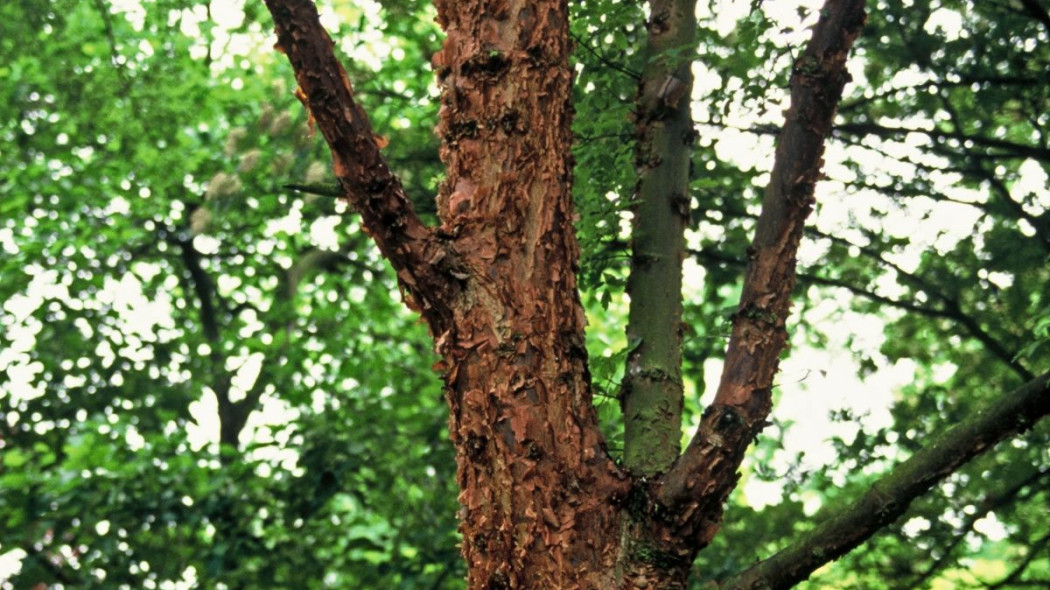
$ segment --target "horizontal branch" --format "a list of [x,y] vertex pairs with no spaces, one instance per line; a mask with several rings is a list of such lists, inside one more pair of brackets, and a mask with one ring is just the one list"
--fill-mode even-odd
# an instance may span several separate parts
[[957,132],[888,126],[871,123],[844,123],[835,126],[835,132],[856,135],[872,135],[883,138],[895,138],[914,133],[925,136],[935,141],[943,141],[951,139],[963,142],[971,142],[975,145],[990,148],[1005,150],[999,157],[1030,158],[1045,162],[1050,162],[1050,149],[1022,144],[999,139]]
[[[859,296],[879,304],[913,313],[917,313],[935,318],[955,318],[951,314],[939,309],[916,304],[909,300],[900,300],[878,294],[841,279],[836,279],[808,273],[799,272],[796,279],[804,285],[817,285],[844,289],[855,295]],[[737,258],[714,250],[689,250],[689,254],[701,264],[718,264],[724,266],[741,266],[745,263]]]
[[354,93],[345,71],[335,55],[333,42],[320,23],[316,7],[311,0],[266,0],[266,4],[274,20],[279,50],[286,54],[293,68],[299,88],[297,94],[330,147],[334,171],[345,197],[361,216],[363,225],[375,241],[381,253],[394,266],[401,286],[437,334],[444,330],[450,322],[448,307],[457,283],[452,276],[456,259],[447,243],[435,237],[418,217],[400,182],[390,170],[365,112],[354,100]]
[[809,577],[816,569],[846,554],[905,513],[912,501],[976,456],[991,449],[999,441],[1026,431],[1050,412],[1050,373],[1045,373],[1003,397],[992,401],[958,425],[946,431],[910,458],[897,466],[873,485],[871,490],[846,508],[823,518],[818,514],[819,525],[787,548],[718,585],[718,590],[744,590],[753,588],[786,589]]
[[1038,78],[1025,76],[966,75],[962,75],[957,79],[949,80],[939,79],[917,84],[889,87],[874,93],[870,96],[857,97],[840,105],[839,112],[843,113],[860,110],[863,106],[880,101],[893,99],[903,93],[909,93],[913,96],[932,93],[955,88],[967,88],[976,84],[981,87],[990,86],[998,86],[1029,87],[1043,84]]

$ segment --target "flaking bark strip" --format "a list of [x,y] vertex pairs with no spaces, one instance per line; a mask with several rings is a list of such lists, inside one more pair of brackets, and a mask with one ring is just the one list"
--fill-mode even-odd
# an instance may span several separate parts
[[456,258],[455,254],[448,251],[448,244],[437,240],[417,216],[399,181],[390,171],[377,143],[367,116],[354,99],[352,87],[344,69],[335,56],[332,41],[320,23],[316,6],[309,0],[265,0],[274,20],[278,40],[276,48],[286,54],[293,67],[299,88],[296,94],[307,109],[330,147],[334,171],[344,195],[361,216],[363,225],[384,255],[397,271],[401,288],[409,294],[436,336],[450,327],[452,302],[456,298],[459,286],[444,273],[438,271],[426,261],[439,257]]

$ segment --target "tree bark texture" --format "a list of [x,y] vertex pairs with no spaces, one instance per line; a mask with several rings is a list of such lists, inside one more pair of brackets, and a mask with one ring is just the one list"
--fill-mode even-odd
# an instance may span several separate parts
[[[437,200],[442,227],[425,228],[381,156],[366,115],[353,100],[353,91],[310,2],[267,0],[277,25],[278,45],[293,63],[301,97],[332,149],[334,169],[346,197],[396,271],[407,300],[422,313],[434,335],[450,409],[450,433],[457,450],[464,551],[470,588],[682,588],[695,553],[714,534],[741,455],[768,412],[768,385],[727,391],[697,437],[700,461],[682,461],[663,479],[631,479],[607,456],[593,411],[583,338],[584,316],[574,283],[578,250],[572,228],[570,100],[572,79],[566,3],[557,0],[437,2],[438,20],[449,36],[432,61],[443,90],[438,131],[448,175]],[[785,133],[802,152],[780,150],[767,203],[771,213],[759,226],[754,258],[730,349],[750,351],[730,380],[756,385],[771,379],[781,349],[799,230],[810,205],[824,137],[845,80],[844,56],[863,19],[855,1],[852,10],[836,12],[818,25],[803,76],[796,72],[795,129]],[[688,61],[663,62],[658,55],[692,43],[692,9],[682,2],[659,4],[649,24],[653,66],[639,92],[640,161],[660,174],[643,174],[640,188],[652,210],[640,206],[636,228],[654,238],[663,222],[684,227],[688,170],[682,159],[661,161],[661,154],[687,149],[692,134],[688,112]],[[668,244],[658,244],[661,271],[670,283],[655,303],[680,316],[681,228]],[[663,437],[668,456],[640,471],[654,473],[667,467],[677,453],[677,437]],[[677,333],[659,347],[677,349]],[[664,405],[669,396],[663,391],[654,398]]]
[[585,319],[574,282],[578,252],[572,225],[571,174],[571,82],[566,4],[559,2],[437,2],[438,19],[449,35],[443,49],[431,59],[443,91],[438,129],[448,179],[437,198],[442,227],[432,230],[423,226],[383,161],[364,113],[360,109],[310,1],[268,1],[277,26],[279,45],[293,63],[301,96],[332,149],[334,168],[345,195],[395,269],[406,296],[427,320],[440,355],[450,413],[450,434],[457,451],[463,542],[470,588],[614,588],[620,502],[628,494],[627,480],[605,451],[592,404],[583,337]]
[[[450,434],[457,453],[462,542],[470,590],[535,589],[683,589],[695,555],[716,533],[743,454],[769,417],[771,383],[784,347],[797,250],[822,163],[823,146],[846,80],[845,58],[864,21],[863,0],[828,0],[808,46],[794,65],[790,108],[753,242],[740,305],[736,312],[721,384],[689,446],[676,460],[677,438],[664,433],[657,461],[633,460],[631,470],[623,470],[607,455],[593,408],[584,342],[584,316],[575,281],[578,250],[572,226],[571,91],[567,5],[564,0],[439,0],[434,4],[448,40],[431,61],[443,90],[438,131],[448,176],[437,198],[441,227],[428,228],[420,221],[382,155],[310,0],[265,0],[277,25],[278,44],[293,64],[301,98],[327,140],[344,195],[395,270],[408,303],[422,314],[434,337],[450,412]],[[640,136],[652,146],[642,148],[640,194],[653,195],[636,209],[638,234],[651,233],[646,224],[681,226],[682,165],[657,160],[662,152],[688,149],[687,92],[678,96],[674,79],[688,85],[688,72],[679,64],[665,71],[654,70],[640,91]],[[857,515],[878,510],[884,494],[913,495],[958,464],[933,459],[902,467],[902,479],[848,512]],[[1045,379],[1034,387],[1043,402],[1016,405],[998,430],[980,421],[972,429],[1000,437],[1025,427],[1018,415],[1047,412]],[[650,30],[654,53],[671,15],[690,23],[679,2],[654,2]],[[661,243],[653,242],[670,283],[680,280],[680,237]],[[841,553],[830,552],[783,577],[789,585]],[[970,457],[995,440],[967,432],[950,449],[972,442]],[[636,260],[648,247],[640,240],[634,267],[641,273],[656,268]],[[661,414],[670,397],[657,390],[653,407]],[[669,334],[660,346],[673,356],[678,334]],[[673,283],[652,304],[680,297]],[[864,533],[835,550],[844,552],[871,533]],[[952,454],[934,448],[931,455],[943,459]],[[675,422],[673,406],[664,416]]]
[[439,22],[448,34],[443,49],[431,59],[443,91],[438,131],[448,178],[437,199],[441,228],[463,260],[468,275],[453,306],[454,326],[437,336],[437,349],[444,357],[452,439],[457,449],[464,555],[468,564],[469,589],[536,588],[614,588],[611,577],[617,537],[617,502],[626,495],[626,479],[606,454],[592,403],[583,334],[585,319],[576,288],[577,245],[572,225],[570,104],[572,77],[566,3],[554,1],[445,1],[436,2]]
[[651,17],[647,27],[645,65],[640,82],[635,114],[637,189],[632,210],[633,216],[631,269],[626,289],[630,297],[628,340],[632,348],[628,356],[621,393],[625,432],[625,467],[634,475],[653,476],[668,469],[680,452],[683,393],[681,366],[682,297],[682,266],[685,250],[684,234],[689,218],[689,191],[691,146],[695,138],[690,106],[693,81],[691,70],[696,42],[695,0],[653,0],[650,4]]
[[[791,79],[791,103],[776,151],[773,169],[748,255],[749,261],[739,305],[734,317],[721,380],[713,403],[705,409],[700,427],[675,465],[658,483],[657,500],[675,514],[681,523],[679,535],[691,537],[702,547],[716,533],[721,521],[721,506],[736,483],[736,470],[748,445],[764,427],[771,408],[771,386],[787,341],[786,320],[790,312],[790,296],[794,286],[796,257],[805,219],[813,207],[815,185],[820,177],[824,147],[844,85],[850,79],[845,67],[846,57],[865,20],[864,0],[827,0],[805,50],[795,63]],[[696,511],[708,515],[703,520],[688,516]]]

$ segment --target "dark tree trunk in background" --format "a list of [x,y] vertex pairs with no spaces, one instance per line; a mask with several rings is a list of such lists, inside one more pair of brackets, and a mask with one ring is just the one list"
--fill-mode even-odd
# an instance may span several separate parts
[[[346,197],[394,269],[409,305],[420,312],[432,331],[446,385],[451,437],[457,451],[462,543],[470,590],[533,589],[683,589],[694,557],[719,530],[725,499],[734,486],[741,456],[769,417],[772,380],[785,343],[796,252],[822,163],[823,146],[846,80],[845,58],[864,21],[863,0],[829,0],[792,75],[792,100],[753,243],[740,307],[735,315],[722,383],[691,443],[679,457],[681,387],[679,334],[682,237],[688,213],[688,149],[694,135],[689,117],[689,51],[676,61],[651,60],[640,85],[637,118],[639,181],[632,263],[630,333],[640,342],[631,357],[624,403],[627,425],[627,463],[622,470],[607,454],[593,409],[584,340],[584,314],[575,286],[578,249],[573,229],[569,39],[565,0],[437,0],[438,21],[448,34],[444,47],[432,60],[443,91],[438,131],[448,178],[438,195],[439,229],[423,225],[381,155],[370,126],[309,0],[267,0],[282,49],[294,67],[301,97],[331,147],[335,171]],[[653,0],[647,51],[651,57],[695,44],[693,4],[685,1]],[[789,575],[781,566],[744,572],[743,587],[787,587],[855,544],[854,540],[820,538],[824,559],[796,559]],[[933,484],[928,477],[914,485],[901,485],[892,505],[865,503],[855,513],[900,514],[919,488]],[[943,477],[942,454],[924,464]],[[1045,397],[1045,384],[1030,386],[1029,395]]]

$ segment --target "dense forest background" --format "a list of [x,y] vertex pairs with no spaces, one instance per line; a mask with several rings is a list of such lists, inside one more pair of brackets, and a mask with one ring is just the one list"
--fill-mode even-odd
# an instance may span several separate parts
[[[0,569],[0,588],[462,588],[453,454],[430,338],[416,315],[405,309],[394,277],[343,202],[324,194],[331,177],[328,152],[294,95],[293,75],[274,44],[262,2],[18,0],[0,5]],[[1050,15],[1039,0],[974,1],[873,1],[854,57],[800,261],[790,357],[779,376],[773,422],[750,452],[722,531],[696,564],[695,587],[738,571],[813,527],[816,510],[856,496],[935,434],[1046,370],[1050,361]],[[783,111],[788,74],[820,7],[810,2],[740,2],[700,1],[693,115],[697,124],[686,269],[684,367],[687,433],[696,427],[709,381],[716,377]],[[801,586],[807,588],[1035,588],[1050,585],[1050,431],[1045,423],[979,457],[914,503],[905,517]],[[623,446],[616,392],[631,343],[624,335],[630,197],[635,183],[631,115],[641,62],[643,6],[609,0],[572,2],[576,68],[575,187],[591,368],[611,453]],[[443,39],[427,2],[386,0],[379,2],[321,2],[322,13],[391,165],[428,221],[443,170],[433,129],[439,104],[429,61]]]

